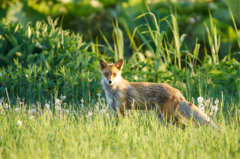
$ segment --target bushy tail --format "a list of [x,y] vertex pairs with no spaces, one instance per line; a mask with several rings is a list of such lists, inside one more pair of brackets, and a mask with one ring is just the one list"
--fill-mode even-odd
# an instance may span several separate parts
[[177,108],[177,115],[180,120],[185,124],[191,120],[195,123],[203,125],[209,125],[219,130],[217,131],[221,131],[220,130],[216,124],[211,120],[209,116],[208,116],[203,112],[200,110],[194,105],[186,101],[183,101],[182,103],[181,101]]

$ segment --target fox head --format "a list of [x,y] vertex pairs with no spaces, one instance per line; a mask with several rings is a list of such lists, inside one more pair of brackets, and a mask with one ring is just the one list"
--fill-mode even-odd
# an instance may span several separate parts
[[104,82],[109,85],[112,85],[119,81],[121,78],[121,72],[123,64],[123,59],[120,59],[117,63],[113,64],[109,64],[105,62],[105,61],[101,59],[100,62],[100,66]]

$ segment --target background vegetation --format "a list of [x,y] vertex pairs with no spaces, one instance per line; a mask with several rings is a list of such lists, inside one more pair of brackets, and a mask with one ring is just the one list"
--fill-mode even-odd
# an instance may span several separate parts
[[[166,82],[181,89],[188,98],[195,96],[215,96],[223,92],[229,100],[235,100],[239,98],[239,27],[238,14],[233,14],[224,1],[208,2],[198,1],[194,2],[182,1],[176,3],[172,2],[161,2],[148,4],[143,1],[37,1],[14,0],[1,2],[2,11],[1,34],[0,39],[1,83],[0,90],[2,96],[6,96],[6,87],[11,98],[18,97],[34,100],[43,101],[51,96],[66,95],[68,100],[76,102],[83,97],[89,99],[96,97],[96,93],[100,92],[98,62],[100,56],[110,60],[124,57],[126,61],[124,76],[130,80],[162,82]],[[48,15],[53,16],[44,22],[35,22],[44,18]],[[61,27],[75,30],[76,31],[65,30]],[[69,25],[75,23],[81,27]],[[99,22],[97,16],[102,17]],[[51,19],[59,17],[57,21]],[[87,30],[80,28],[87,26]],[[83,23],[77,21],[82,19]],[[81,30],[80,34],[75,32]]]
[[[153,158],[165,157],[174,158],[206,158],[227,157],[235,158],[239,157],[239,132],[240,92],[240,28],[239,2],[232,0],[224,1],[220,0],[210,1],[206,0],[184,1],[173,1],[155,0],[151,1],[131,0],[93,0],[89,1],[85,0],[78,1],[72,0],[3,0],[0,4],[0,119],[2,125],[0,129],[0,158],[33,158],[37,156],[44,158],[97,158],[99,154],[106,158],[127,158],[131,157],[142,158],[146,156]],[[188,100],[196,104],[199,96],[204,97],[204,109],[222,129],[222,134],[212,129],[204,127],[197,129],[190,126],[187,130],[182,130],[170,125],[164,126],[158,121],[154,112],[145,113],[139,112],[128,118],[121,121],[117,127],[113,113],[106,105],[100,83],[99,61],[100,57],[113,62],[123,57],[125,62],[123,76],[130,81],[147,81],[167,83],[181,90]]]

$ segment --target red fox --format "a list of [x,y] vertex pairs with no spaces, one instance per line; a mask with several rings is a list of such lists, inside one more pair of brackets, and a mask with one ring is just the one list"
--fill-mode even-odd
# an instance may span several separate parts
[[162,83],[138,82],[129,82],[122,77],[121,75],[123,64],[123,59],[120,59],[117,63],[113,64],[109,64],[101,59],[100,62],[100,66],[102,74],[102,78],[101,83],[106,95],[107,103],[116,111],[121,113],[124,117],[124,111],[127,109],[133,109],[148,110],[155,109],[160,115],[164,115],[167,120],[173,120],[177,124],[184,125],[188,124],[190,120],[197,124],[205,124],[210,125],[218,129],[218,128],[206,114],[202,112],[194,105],[186,100],[179,90],[170,86],[170,85]]

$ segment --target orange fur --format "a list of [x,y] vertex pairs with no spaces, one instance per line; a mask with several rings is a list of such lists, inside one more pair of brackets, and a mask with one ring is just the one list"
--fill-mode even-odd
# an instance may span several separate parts
[[108,103],[115,111],[119,111],[124,117],[124,109],[135,109],[146,110],[155,109],[159,114],[163,114],[169,120],[173,120],[177,123],[186,125],[192,119],[195,123],[202,124],[208,124],[213,126],[217,128],[207,115],[199,110],[196,106],[188,102],[181,93],[178,89],[174,88],[167,84],[161,83],[139,82],[129,82],[121,76],[121,72],[123,64],[123,60],[119,60],[116,64],[107,64],[104,60],[100,60],[100,63],[102,75],[102,80],[101,82],[107,98]]

